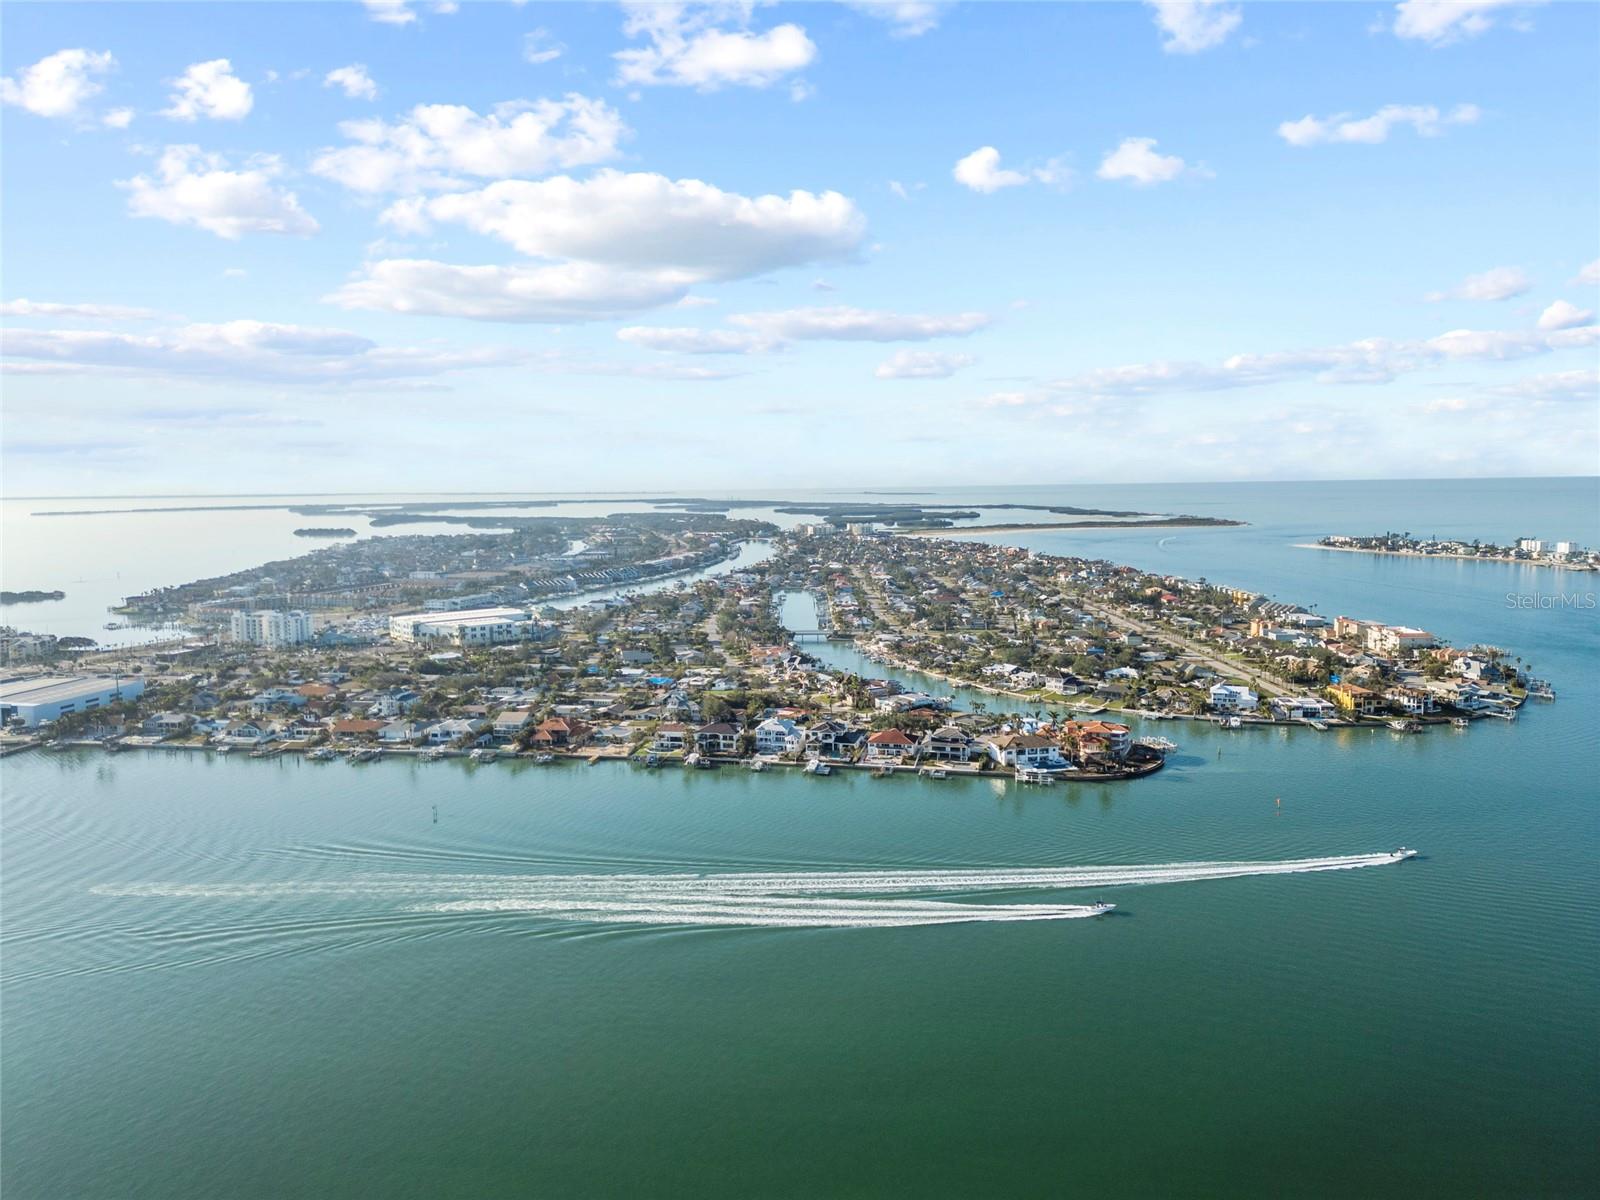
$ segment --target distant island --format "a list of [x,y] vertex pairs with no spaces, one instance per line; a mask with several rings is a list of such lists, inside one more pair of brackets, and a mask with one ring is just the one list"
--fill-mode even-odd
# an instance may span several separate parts
[[1317,543],[1299,547],[1360,553],[1476,560],[1589,571],[1600,570],[1600,551],[1588,550],[1572,541],[1549,541],[1537,538],[1521,538],[1511,545],[1500,545],[1478,540],[1418,538],[1408,533],[1388,533],[1364,536],[1330,535],[1319,539]]
[[357,531],[353,528],[343,527],[308,527],[294,530],[294,535],[298,537],[309,537],[330,538],[355,536]]
[[16,604],[64,600],[65,592],[58,590],[50,591],[36,590],[23,590],[19,591],[0,591],[0,604]]

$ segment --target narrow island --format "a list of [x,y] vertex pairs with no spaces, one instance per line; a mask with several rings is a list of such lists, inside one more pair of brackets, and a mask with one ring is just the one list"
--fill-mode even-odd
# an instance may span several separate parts
[[1405,533],[1388,533],[1362,536],[1329,535],[1301,548],[1372,554],[1496,562],[1585,571],[1600,570],[1600,551],[1587,549],[1569,540],[1547,540],[1535,537],[1521,538],[1510,546],[1477,540],[1421,538]]
[[355,536],[357,532],[354,528],[346,527],[307,527],[294,530],[294,536],[312,538],[335,538]]
[[0,604],[8,605],[57,601],[65,599],[65,593],[60,590],[47,591],[43,590],[26,590],[10,591],[0,591]]

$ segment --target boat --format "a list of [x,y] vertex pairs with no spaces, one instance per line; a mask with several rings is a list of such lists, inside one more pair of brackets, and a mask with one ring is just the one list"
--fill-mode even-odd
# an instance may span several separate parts
[[689,753],[684,760],[685,765],[698,769],[709,769],[714,765],[708,757],[697,750]]
[[1324,732],[1329,728],[1325,722],[1315,719],[1308,718],[1306,722],[1310,727],[1320,732]]
[[261,746],[254,749],[250,752],[249,757],[254,758],[263,758],[271,756],[275,752],[274,748],[266,746]]
[[753,757],[746,764],[749,770],[753,772],[761,772],[766,770],[768,764],[764,759]]
[[555,761],[555,755],[546,752],[535,755],[534,760],[535,764],[540,765],[547,765]]
[[1456,728],[1461,729],[1468,728],[1471,722],[1468,718],[1459,716],[1451,719],[1451,725]]
[[660,756],[654,753],[648,753],[643,760],[643,765],[649,768],[655,768],[661,766],[661,761]]
[[223,744],[216,747],[216,754],[223,755],[231,753],[234,748],[232,745],[227,744]]
[[1051,772],[1037,768],[1017,767],[1015,773],[1015,778],[1019,783],[1044,786],[1054,784],[1054,776]]
[[1389,727],[1395,732],[1404,733],[1416,733],[1421,731],[1423,727],[1420,722],[1410,719],[1395,719],[1388,722]]
[[351,763],[364,763],[372,761],[379,757],[379,750],[372,748],[365,748],[354,751],[350,756]]
[[947,768],[937,767],[924,767],[919,772],[920,775],[930,779],[942,779],[947,778],[948,772]]
[[498,756],[498,751],[492,748],[483,747],[472,750],[468,756],[472,761],[479,762],[490,762],[495,760]]
[[1535,679],[1528,682],[1527,693],[1528,697],[1549,700],[1554,700],[1556,697],[1552,687],[1549,682],[1544,680]]
[[312,761],[330,761],[337,758],[337,752],[330,747],[321,747],[311,751],[307,754],[307,758]]
[[1091,915],[1096,916],[1101,916],[1110,912],[1117,907],[1114,903],[1095,901],[1086,907],[1092,910]]
[[1413,849],[1402,846],[1390,852],[1389,858],[1395,862],[1401,862],[1418,856],[1418,851]]
[[436,746],[422,752],[421,758],[425,761],[438,761],[448,757],[448,752],[443,746]]
[[1241,718],[1237,716],[1231,716],[1224,719],[1221,723],[1224,728],[1231,729],[1239,729],[1243,727],[1243,722]]
[[808,760],[804,768],[804,773],[813,775],[824,776],[831,774],[832,767],[816,757]]
[[886,765],[881,765],[874,768],[871,773],[871,777],[876,778],[885,778],[889,776],[893,773],[893,769]]

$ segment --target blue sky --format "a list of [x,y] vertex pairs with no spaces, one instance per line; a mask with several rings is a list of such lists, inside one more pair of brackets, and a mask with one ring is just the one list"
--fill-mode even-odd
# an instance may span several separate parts
[[1593,473],[1600,458],[1595,310],[1600,307],[1600,7],[1585,3],[1334,3],[514,5],[512,3],[7,4],[3,31],[4,485],[10,494],[407,489],[671,489]]

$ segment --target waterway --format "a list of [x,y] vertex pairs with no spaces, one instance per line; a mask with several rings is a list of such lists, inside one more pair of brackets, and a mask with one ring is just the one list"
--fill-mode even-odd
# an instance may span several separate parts
[[[1395,529],[1596,539],[1595,487],[1592,480],[1531,488],[1369,484],[1342,499],[1320,483],[1184,491],[1253,523],[1234,530],[1026,536],[1030,544],[1204,575],[1336,611],[1422,625],[1453,641],[1492,641],[1533,662],[1561,695],[1518,719],[1422,735],[1162,725],[1183,746],[1163,772],[1137,783],[1028,789],[1001,781],[535,765],[387,762],[358,766],[172,753],[29,753],[0,762],[0,1042],[5,1058],[0,1188],[9,1197],[648,1196],[1581,1196],[1600,1178],[1600,821],[1596,821],[1600,636],[1590,579],[1567,573],[1293,550],[1310,533]],[[1423,852],[1403,865],[1221,877],[1205,864],[1375,854],[1404,843]],[[1053,919],[1097,899],[1119,906],[1098,919]],[[942,871],[1006,873],[969,879],[962,895],[941,889]],[[885,870],[913,890],[861,895]],[[1099,875],[1061,874],[1088,865],[1156,871]],[[988,907],[945,924],[948,903]],[[683,924],[684,904],[718,908]]]

